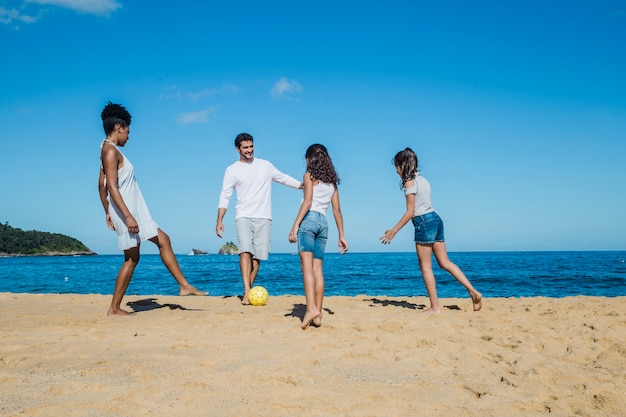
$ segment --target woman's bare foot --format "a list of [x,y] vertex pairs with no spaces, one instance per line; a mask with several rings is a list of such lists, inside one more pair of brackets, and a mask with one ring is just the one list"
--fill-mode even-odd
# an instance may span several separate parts
[[312,326],[317,328],[321,327],[322,323],[322,315],[320,314],[319,316],[312,320],[311,325]]
[[423,311],[422,313],[425,314],[429,315],[432,314],[440,314],[441,312],[441,310],[439,309],[435,309],[432,307],[431,307],[428,309]]
[[473,310],[475,311],[479,311],[482,307],[482,294],[480,293],[475,293],[477,294],[471,296],[473,304]]
[[187,296],[191,295],[198,296],[203,296],[208,295],[208,292],[201,291],[197,289],[193,286],[192,285],[188,285],[186,286],[181,286],[179,291],[179,295],[182,296]]
[[120,308],[114,309],[115,308],[110,308],[107,313],[107,316],[127,316],[135,314],[132,312],[127,311]]
[[316,319],[320,317],[321,313],[318,311],[310,311],[312,312],[307,311],[302,321],[301,326],[302,330],[306,330],[312,322]]

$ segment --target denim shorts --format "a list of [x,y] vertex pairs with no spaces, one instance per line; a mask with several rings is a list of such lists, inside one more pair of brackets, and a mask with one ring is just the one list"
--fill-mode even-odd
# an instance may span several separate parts
[[323,259],[328,235],[328,228],[326,216],[318,212],[313,211],[309,211],[305,216],[300,224],[297,235],[298,252],[313,252],[313,257],[316,259]]
[[250,252],[254,259],[267,260],[269,255],[271,235],[271,228],[272,222],[270,219],[252,218],[237,218],[235,221],[238,240],[238,245],[239,253]]
[[412,220],[415,230],[414,240],[416,244],[428,245],[437,242],[444,242],[444,230],[443,221],[436,212],[430,212],[423,215],[413,217]]

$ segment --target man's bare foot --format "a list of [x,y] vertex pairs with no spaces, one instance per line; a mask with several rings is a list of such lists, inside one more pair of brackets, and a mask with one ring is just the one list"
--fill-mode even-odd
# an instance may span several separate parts
[[474,311],[479,311],[482,307],[482,294],[480,293],[476,293],[476,294],[472,296],[473,308]]
[[422,313],[425,314],[429,315],[432,314],[440,314],[441,312],[441,310],[439,309],[435,309],[432,307],[431,307],[428,309],[423,311]]
[[314,311],[308,312],[308,310],[304,317],[302,322],[301,325],[302,330],[306,330],[313,321],[317,318],[319,318],[321,313],[318,311]]
[[197,289],[193,286],[191,285],[187,285],[189,286],[181,286],[180,288],[179,295],[182,296],[187,296],[191,295],[198,296],[203,296],[208,295],[208,292],[201,291]]
[[107,316],[127,316],[135,314],[132,312],[127,311],[120,308],[115,309],[111,308],[110,308],[107,313]]

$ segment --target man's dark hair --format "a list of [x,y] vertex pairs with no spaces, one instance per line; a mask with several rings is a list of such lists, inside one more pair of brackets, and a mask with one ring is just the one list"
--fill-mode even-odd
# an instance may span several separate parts
[[130,126],[132,117],[125,107],[119,104],[115,104],[109,101],[107,105],[104,108],[101,114],[101,118],[103,122],[103,126],[105,133],[107,136],[112,133],[117,123],[123,127]]
[[246,133],[241,133],[237,135],[235,139],[235,147],[239,148],[242,141],[252,141],[253,143],[253,138],[250,134]]

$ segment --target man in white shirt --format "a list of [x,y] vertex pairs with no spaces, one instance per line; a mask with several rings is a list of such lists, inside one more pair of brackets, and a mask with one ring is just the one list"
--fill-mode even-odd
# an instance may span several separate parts
[[268,161],[254,157],[254,150],[253,137],[247,133],[240,133],[235,140],[235,147],[240,156],[239,160],[226,168],[219,200],[216,228],[216,234],[221,238],[224,231],[223,218],[227,209],[234,189],[237,195],[235,219],[239,247],[240,268],[244,289],[242,304],[249,304],[248,297],[249,292],[259,271],[260,261],[268,259],[270,244],[272,217],[271,212],[271,187],[272,181],[295,189],[302,188],[301,182],[279,171]]

